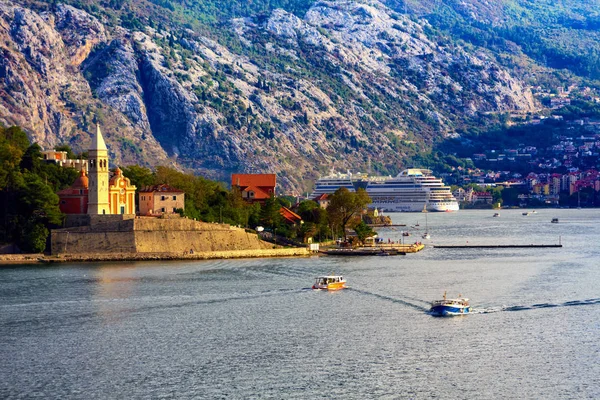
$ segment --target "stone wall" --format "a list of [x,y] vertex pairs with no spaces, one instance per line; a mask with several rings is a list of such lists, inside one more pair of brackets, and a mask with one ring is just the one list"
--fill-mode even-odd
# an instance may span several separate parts
[[274,246],[260,240],[256,234],[247,232],[243,229],[223,224],[215,224],[200,222],[184,218],[170,218],[166,219],[156,218],[111,218],[116,216],[95,216],[90,225],[53,230],[51,234],[51,254],[80,254],[87,253],[91,254],[120,253],[169,253],[181,255],[191,251],[195,253],[270,249]]

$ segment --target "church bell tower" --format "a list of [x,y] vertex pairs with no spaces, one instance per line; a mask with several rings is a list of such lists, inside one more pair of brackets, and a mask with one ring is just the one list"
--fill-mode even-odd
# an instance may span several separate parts
[[92,215],[99,214],[110,214],[109,201],[109,182],[108,153],[107,148],[101,132],[99,124],[98,123],[96,134],[92,140],[92,145],[89,151],[89,155],[88,164],[89,168],[88,175],[89,182],[88,189],[88,214]]

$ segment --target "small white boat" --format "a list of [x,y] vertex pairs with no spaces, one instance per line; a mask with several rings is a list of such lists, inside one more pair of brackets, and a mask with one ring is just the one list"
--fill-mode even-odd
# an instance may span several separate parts
[[500,215],[500,213],[494,213],[493,217],[499,217]]
[[470,309],[469,300],[468,298],[464,298],[459,294],[458,298],[454,299],[447,299],[446,292],[444,292],[443,299],[439,300],[433,301],[430,311],[430,314],[434,316],[454,316],[465,315],[469,313]]
[[331,275],[327,276],[320,276],[315,278],[315,282],[311,289],[324,290],[338,290],[346,288],[346,280],[342,276]]
[[422,236],[423,239],[430,239],[431,237],[429,233],[427,232],[425,232]]

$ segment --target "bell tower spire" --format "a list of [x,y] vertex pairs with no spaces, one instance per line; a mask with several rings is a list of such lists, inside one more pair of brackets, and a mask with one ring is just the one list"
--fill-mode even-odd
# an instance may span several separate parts
[[108,153],[107,148],[101,132],[99,124],[97,124],[96,134],[92,137],[92,144],[89,150],[89,159],[88,163],[89,167],[88,177],[89,181],[88,192],[88,214],[110,214],[109,203],[109,182]]

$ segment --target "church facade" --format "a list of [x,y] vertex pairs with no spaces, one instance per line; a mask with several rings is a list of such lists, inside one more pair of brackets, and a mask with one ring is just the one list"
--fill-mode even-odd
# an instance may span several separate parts
[[136,188],[123,174],[118,167],[111,178],[109,167],[108,151],[99,126],[92,140],[92,144],[88,152],[88,171],[82,171],[81,175],[71,187],[58,193],[60,199],[59,206],[62,212],[68,214],[87,214],[92,215],[115,214],[135,214],[135,194]]

